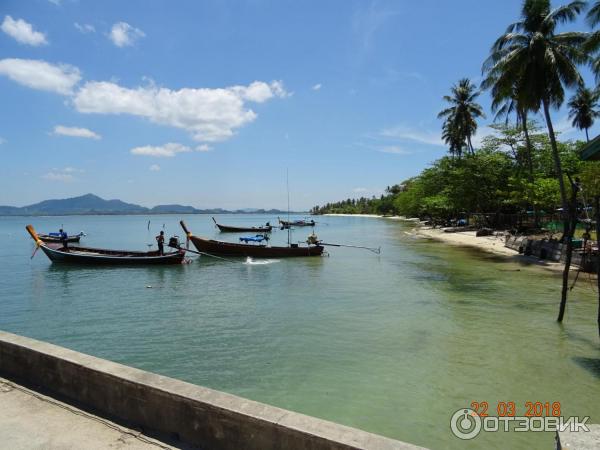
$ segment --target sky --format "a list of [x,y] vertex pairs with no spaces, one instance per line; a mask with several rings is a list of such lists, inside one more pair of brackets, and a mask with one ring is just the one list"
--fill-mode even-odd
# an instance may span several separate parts
[[[298,210],[351,197],[380,195],[386,187],[413,176],[445,154],[437,113],[445,107],[442,98],[459,78],[468,77],[478,84],[481,80],[481,66],[494,40],[519,16],[521,0],[391,1],[349,0],[310,1],[226,0],[181,1],[151,0],[0,0],[0,205],[22,206],[50,198],[64,198],[90,193],[148,206],[175,203],[204,208],[287,208],[287,177],[292,209]],[[570,127],[565,108],[551,113],[562,139],[583,139],[583,133]],[[492,120],[487,92],[478,99],[487,113],[473,142],[480,142]],[[583,69],[587,84],[594,85],[593,77]],[[582,20],[574,28],[588,30]]]

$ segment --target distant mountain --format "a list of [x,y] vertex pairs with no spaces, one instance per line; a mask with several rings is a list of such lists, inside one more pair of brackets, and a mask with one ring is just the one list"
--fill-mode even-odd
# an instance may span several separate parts
[[117,199],[107,200],[93,194],[87,194],[82,196],[64,199],[47,200],[34,204],[22,207],[6,206],[0,206],[0,216],[17,215],[33,216],[38,215],[62,215],[125,214],[217,214],[240,213],[256,213],[283,214],[285,211],[248,208],[242,210],[230,211],[219,208],[209,209],[199,209],[189,206],[175,204],[159,205],[152,208],[148,208],[135,204],[127,203]]
[[168,205],[159,205],[154,207],[149,210],[150,213],[157,214],[179,213],[188,214],[197,213],[199,210],[191,206],[186,206],[175,204],[170,204]]
[[6,216],[7,215],[18,215],[21,208],[9,206],[0,206],[0,215]]
[[48,200],[20,208],[18,214],[31,215],[51,215],[74,214],[109,214],[146,212],[148,209],[138,205],[126,203],[120,200],[105,200],[93,194],[87,194],[82,196],[66,199]]

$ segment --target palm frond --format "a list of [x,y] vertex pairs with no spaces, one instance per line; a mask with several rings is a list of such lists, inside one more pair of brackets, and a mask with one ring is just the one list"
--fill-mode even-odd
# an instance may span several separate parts
[[586,16],[586,20],[591,27],[593,27],[600,23],[600,1],[596,1],[592,7],[588,10],[588,12]]
[[587,2],[580,0],[575,0],[570,3],[558,7],[553,10],[545,17],[543,23],[545,27],[551,24],[557,25],[558,24],[562,24],[574,21],[587,5]]

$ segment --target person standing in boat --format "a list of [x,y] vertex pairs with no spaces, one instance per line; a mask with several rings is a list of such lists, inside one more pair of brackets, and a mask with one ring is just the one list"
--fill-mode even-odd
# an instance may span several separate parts
[[156,236],[156,238],[158,245],[158,251],[160,256],[163,256],[164,254],[164,242],[165,240],[164,235],[164,231],[160,231],[160,234]]
[[59,228],[59,234],[61,242],[62,243],[64,248],[67,248],[68,244],[68,236],[66,232],[61,228],[60,230]]

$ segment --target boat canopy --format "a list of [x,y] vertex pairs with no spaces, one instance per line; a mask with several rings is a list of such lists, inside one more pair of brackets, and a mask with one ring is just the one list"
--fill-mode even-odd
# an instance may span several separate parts
[[255,235],[257,236],[252,236],[240,237],[238,241],[246,243],[252,242],[256,242],[260,243],[268,239],[263,235]]

